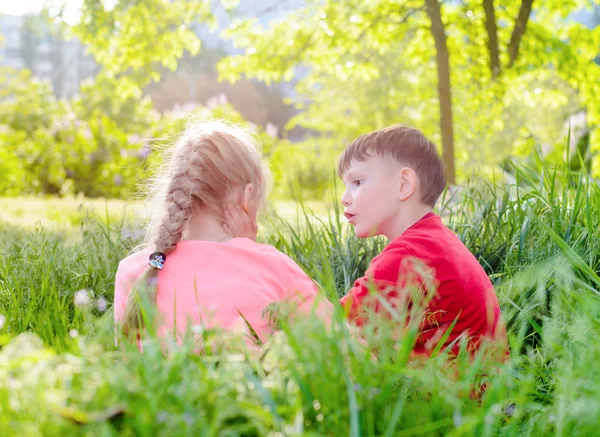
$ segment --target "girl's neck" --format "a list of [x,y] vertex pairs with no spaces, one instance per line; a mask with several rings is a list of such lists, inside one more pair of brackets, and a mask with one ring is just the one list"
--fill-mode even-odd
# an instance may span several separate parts
[[182,240],[198,240],[205,241],[224,242],[233,238],[224,231],[222,219],[218,217],[214,214],[204,210],[195,212],[187,223],[183,231]]

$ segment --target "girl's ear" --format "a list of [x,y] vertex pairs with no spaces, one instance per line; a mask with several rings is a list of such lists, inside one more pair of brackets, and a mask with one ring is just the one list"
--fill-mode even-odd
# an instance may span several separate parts
[[242,206],[244,210],[248,213],[249,212],[249,208],[254,192],[254,186],[251,184],[247,184],[244,189],[242,200]]

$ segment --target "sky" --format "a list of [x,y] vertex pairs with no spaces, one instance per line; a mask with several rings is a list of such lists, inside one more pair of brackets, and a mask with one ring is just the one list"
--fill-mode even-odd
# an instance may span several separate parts
[[[56,10],[62,6],[66,6],[66,10],[72,14],[76,14],[83,2],[83,0],[0,0],[0,13],[4,14],[17,15],[32,14],[39,13],[45,5],[52,9]],[[117,0],[102,0],[106,7],[110,7],[116,4]]]
[[45,0],[21,0],[17,1],[11,0],[0,0],[0,13],[14,15],[22,15],[30,13],[38,13],[42,8],[44,4]]
[[[36,14],[40,12],[44,6],[48,7],[51,15],[54,16],[64,6],[62,19],[69,24],[73,24],[77,21],[83,0],[0,0],[0,14],[6,14],[18,16],[28,14]],[[116,0],[103,0],[105,4],[114,4]]]
[[[69,18],[75,18],[83,0],[0,0],[0,14],[21,15],[35,13],[39,13],[45,4],[52,9],[64,5],[68,5],[64,19],[69,22]],[[585,14],[577,14],[576,21],[582,21],[579,19],[583,18],[583,22],[591,20],[591,15],[588,10]],[[114,4],[117,0],[104,0],[104,3],[109,5]],[[577,16],[582,15],[582,17]]]

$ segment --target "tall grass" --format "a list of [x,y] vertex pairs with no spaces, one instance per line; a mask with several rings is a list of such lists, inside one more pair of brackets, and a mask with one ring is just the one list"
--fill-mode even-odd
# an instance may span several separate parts
[[[483,360],[472,362],[463,357],[450,363],[444,353],[429,361],[416,363],[406,359],[410,344],[410,329],[401,339],[393,338],[384,325],[367,331],[368,346],[359,341],[338,316],[330,326],[313,317],[287,324],[257,352],[249,349],[244,341],[204,331],[204,354],[190,353],[196,346],[190,342],[180,345],[149,339],[141,355],[134,346],[123,342],[114,347],[112,314],[93,303],[104,297],[110,304],[116,265],[138,242],[123,231],[123,222],[90,220],[62,234],[24,231],[5,224],[0,232],[0,312],[5,318],[0,334],[0,430],[2,435],[187,435],[226,436],[285,435],[486,436],[597,435],[600,428],[600,377],[594,368],[600,360],[600,280],[598,276],[598,225],[600,221],[600,187],[583,175],[536,160],[525,166],[514,165],[515,184],[474,182],[460,191],[446,192],[438,212],[478,258],[494,282],[509,330],[512,354],[509,362],[492,372]],[[263,224],[262,239],[293,257],[333,300],[345,293],[387,242],[380,239],[357,240],[342,222],[335,208],[327,219],[319,219],[305,207],[293,222],[273,215]],[[92,300],[75,307],[75,293],[86,288]],[[472,396],[484,377],[487,389],[482,398]]]

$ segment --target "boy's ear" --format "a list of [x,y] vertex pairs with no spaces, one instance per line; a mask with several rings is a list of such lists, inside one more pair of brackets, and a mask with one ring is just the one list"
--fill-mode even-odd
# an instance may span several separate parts
[[242,197],[242,206],[245,211],[248,212],[249,208],[250,202],[254,193],[254,186],[251,184],[247,184],[244,189]]
[[400,179],[398,196],[399,200],[404,201],[408,200],[414,193],[416,191],[418,178],[415,172],[412,168],[408,167],[404,167],[400,170],[399,179]]

